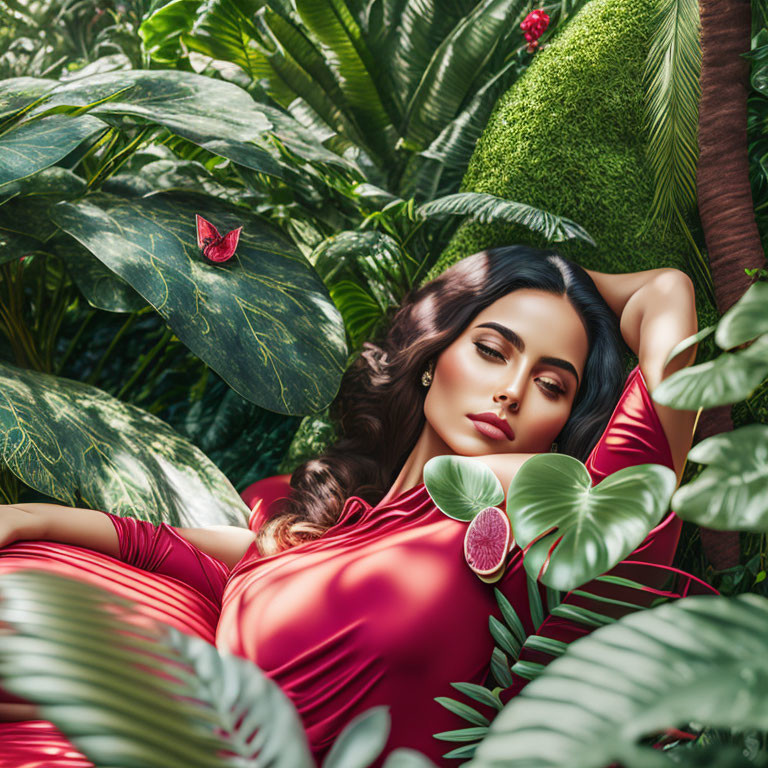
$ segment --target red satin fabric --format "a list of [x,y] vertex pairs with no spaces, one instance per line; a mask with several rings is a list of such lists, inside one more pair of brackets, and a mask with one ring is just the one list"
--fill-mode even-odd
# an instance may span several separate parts
[[[389,706],[393,728],[377,768],[394,747],[411,747],[421,751],[442,767],[456,764],[440,756],[457,745],[433,739],[434,732],[466,727],[467,723],[434,701],[437,696],[461,697],[449,682],[485,682],[493,643],[487,628],[489,614],[501,618],[492,590],[497,586],[513,604],[529,634],[533,633],[520,547],[510,553],[506,573],[496,585],[483,584],[471,571],[462,557],[466,524],[444,516],[431,501],[423,483],[376,507],[355,496],[348,498],[338,522],[320,538],[272,556],[260,558],[253,545],[232,572],[226,586],[216,636],[217,645],[254,661],[280,686],[297,707],[319,764],[347,721],[378,703]],[[652,462],[672,466],[670,450],[638,367],[631,373],[608,427],[586,464],[595,482],[624,466]],[[674,597],[715,590],[690,576],[670,568],[682,522],[671,512],[615,571]],[[143,524],[132,531],[135,538],[142,527],[147,535],[134,549],[160,570],[172,566],[173,540],[166,535],[155,538]],[[577,624],[548,617],[537,633],[569,641],[589,631]],[[273,494],[251,518],[255,529],[266,516],[270,501],[286,491],[278,478],[267,490]],[[31,766],[40,748],[30,745],[23,762],[0,762],[0,768]],[[200,561],[187,560],[191,572],[174,574],[200,585]],[[66,744],[51,728],[51,747],[65,748]],[[622,591],[594,582],[590,585],[612,596]],[[527,682],[517,678],[508,699]],[[157,558],[157,546],[171,545],[164,557]],[[76,764],[47,760],[50,768]],[[540,653],[534,660],[546,663],[549,659]],[[579,601],[569,592],[564,601]],[[622,598],[638,599],[635,592]],[[649,600],[658,595],[649,589]]]

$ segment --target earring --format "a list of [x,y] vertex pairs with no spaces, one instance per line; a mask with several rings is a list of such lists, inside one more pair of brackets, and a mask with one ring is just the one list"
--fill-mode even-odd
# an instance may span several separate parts
[[424,387],[429,387],[432,381],[434,368],[434,361],[430,361],[428,368],[423,372],[421,378],[421,382]]
[[558,445],[557,442],[553,442],[551,446],[550,452],[556,453],[558,449]]

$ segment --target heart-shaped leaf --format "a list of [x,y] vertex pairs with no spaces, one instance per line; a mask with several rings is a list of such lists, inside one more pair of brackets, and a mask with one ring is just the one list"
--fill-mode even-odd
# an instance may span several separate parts
[[31,175],[58,162],[89,137],[107,128],[102,121],[88,115],[73,117],[65,115],[51,115],[51,116],[21,124],[0,136],[0,193],[3,193],[3,185]]
[[507,513],[510,518],[516,542],[524,550],[524,566],[528,574],[553,589],[568,591],[606,572],[635,549],[666,511],[676,484],[676,474],[669,468],[654,464],[645,464],[622,469],[610,475],[595,487],[583,462],[564,454],[542,454],[529,458],[516,473],[507,495]]
[[500,482],[491,469],[481,461],[470,457],[445,455],[434,457],[425,464],[423,474],[426,489],[436,505],[444,514],[457,520],[470,521],[481,511],[488,507],[497,506],[504,500],[504,493]]
[[77,494],[92,508],[120,515],[190,527],[219,524],[245,526],[249,510],[228,480],[203,453],[171,429],[165,422],[140,409],[116,399],[96,388],[82,383],[0,363],[0,461],[31,488],[72,506],[79,506]]
[[705,409],[738,402],[747,398],[762,382],[768,375],[768,334],[764,334],[744,350],[723,354],[711,361],[682,369],[664,379],[653,391],[651,398],[662,405],[685,410]]
[[768,305],[768,282],[759,282],[752,285],[740,299],[723,316],[719,321],[715,337],[716,344],[723,349],[730,349],[751,340],[760,335],[768,333],[768,313],[765,309]]
[[[570,643],[564,655],[555,659],[498,714],[472,759],[472,768],[531,768],[603,768],[616,762],[625,768],[646,768],[674,764],[657,749],[637,743],[651,734],[687,723],[741,731],[768,729],[768,657],[765,638],[768,634],[768,600],[757,594],[741,594],[734,597],[692,595],[648,610],[637,611]],[[677,750],[682,765],[748,765],[740,760],[725,762],[696,759],[699,748]]]
[[730,432],[713,436],[697,444],[687,455],[690,460],[708,466],[693,481],[680,488],[673,497],[673,508],[680,517],[706,527],[721,530],[746,530],[762,532],[768,531],[768,425],[752,424]]
[[[51,214],[58,225],[84,245],[110,269],[124,279],[165,318],[180,340],[220,375],[240,395],[266,409],[287,414],[313,413],[325,407],[335,396],[347,358],[343,322],[324,285],[305,258],[278,231],[258,217],[206,198],[194,199],[159,195],[146,199],[97,198],[101,207],[85,201],[55,206]],[[196,246],[195,213],[203,216],[224,231],[244,226],[236,255],[224,265],[206,264]]]

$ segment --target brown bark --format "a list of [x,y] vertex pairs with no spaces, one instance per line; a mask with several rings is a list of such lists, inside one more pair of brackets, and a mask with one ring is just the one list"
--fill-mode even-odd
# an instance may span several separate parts
[[[763,266],[765,260],[755,219],[749,177],[747,146],[747,97],[749,86],[749,62],[740,56],[751,48],[751,8],[749,0],[699,0],[701,23],[701,98],[699,108],[699,158],[697,176],[698,205],[713,278],[717,308],[722,313],[735,303],[749,287],[750,280],[743,270]],[[701,527],[703,551],[714,567],[720,569],[738,564],[740,556],[738,532],[713,530]],[[703,438],[733,429],[729,408],[725,407],[703,412],[698,435]]]

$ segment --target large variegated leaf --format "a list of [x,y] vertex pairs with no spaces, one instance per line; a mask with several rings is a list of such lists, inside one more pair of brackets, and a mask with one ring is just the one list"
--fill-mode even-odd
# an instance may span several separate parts
[[0,81],[0,119],[10,117],[29,107],[41,98],[57,84],[56,80],[28,77],[11,78]]
[[697,444],[688,454],[689,460],[706,465],[705,470],[691,482],[680,488],[673,498],[673,508],[680,517],[706,527],[721,530],[748,530],[762,532],[768,531],[768,425],[752,424],[730,432],[713,436]]
[[0,265],[9,262],[18,260],[22,256],[37,249],[39,245],[35,240],[20,234],[6,231],[0,229]]
[[[631,614],[572,643],[561,657],[554,659],[538,677],[530,683],[498,714],[468,767],[479,768],[601,768],[617,762],[625,768],[645,768],[668,765],[672,762],[660,751],[638,743],[642,738],[667,728],[693,723],[724,728],[768,730],[768,599],[754,594],[744,594],[734,597],[694,596]],[[681,765],[740,765],[744,763],[696,762],[696,750],[676,751]]]
[[564,454],[541,454],[528,459],[517,472],[508,491],[506,509],[512,523],[515,539],[524,552],[524,566],[529,575],[554,589],[570,590],[606,572],[635,549],[667,510],[676,482],[675,473],[669,468],[654,464],[644,464],[618,470],[593,487],[589,473],[582,462]]
[[84,105],[93,103],[125,89],[123,93],[91,109],[89,113],[118,121],[127,117],[143,122],[158,124],[210,151],[253,169],[282,179],[289,170],[279,160],[271,139],[273,135],[303,159],[335,164],[350,169],[352,165],[317,142],[295,120],[276,109],[260,105],[243,89],[232,83],[188,72],[167,70],[131,70],[106,73],[59,85],[52,93],[46,107],[58,104]]
[[590,235],[579,225],[568,219],[519,202],[509,201],[487,193],[466,192],[451,194],[419,206],[417,211],[420,216],[430,217],[450,214],[468,216],[481,223],[489,223],[495,221],[503,221],[518,224],[543,235],[551,242],[558,242],[570,239],[580,239],[595,245]]
[[[160,195],[145,199],[100,198],[100,208],[89,202],[59,204],[52,212],[56,223],[141,294],[167,321],[181,341],[225,379],[232,388],[247,399],[267,409],[286,414],[310,413],[323,409],[336,394],[347,357],[343,323],[318,275],[295,247],[262,219],[203,198],[185,199]],[[215,266],[204,261],[196,244],[195,213],[214,223],[222,233],[243,225],[236,255],[229,261]]]
[[147,306],[146,302],[130,285],[74,240],[68,237],[67,242],[57,245],[56,254],[64,260],[71,277],[90,305],[96,308],[117,313],[130,313]]
[[56,114],[37,120],[22,123],[0,136],[0,194],[5,184],[31,175],[56,163],[72,151],[86,139],[107,127],[102,121],[88,115],[75,117]]
[[79,506],[77,494],[92,508],[120,515],[190,527],[219,524],[245,526],[249,510],[227,479],[203,453],[171,429],[165,422],[140,409],[116,399],[96,388],[82,383],[0,363],[0,461],[28,486],[72,506]]
[[[0,679],[4,688],[39,705],[42,717],[51,721],[96,765],[153,768],[222,768],[233,765],[220,755],[228,744],[213,731],[218,723],[208,704],[195,698],[195,682],[183,655],[161,640],[160,629],[149,629],[137,622],[129,603],[92,585],[48,573],[23,571],[4,575],[0,587],[0,622],[6,628],[0,648]],[[212,646],[210,655],[218,654]]]

